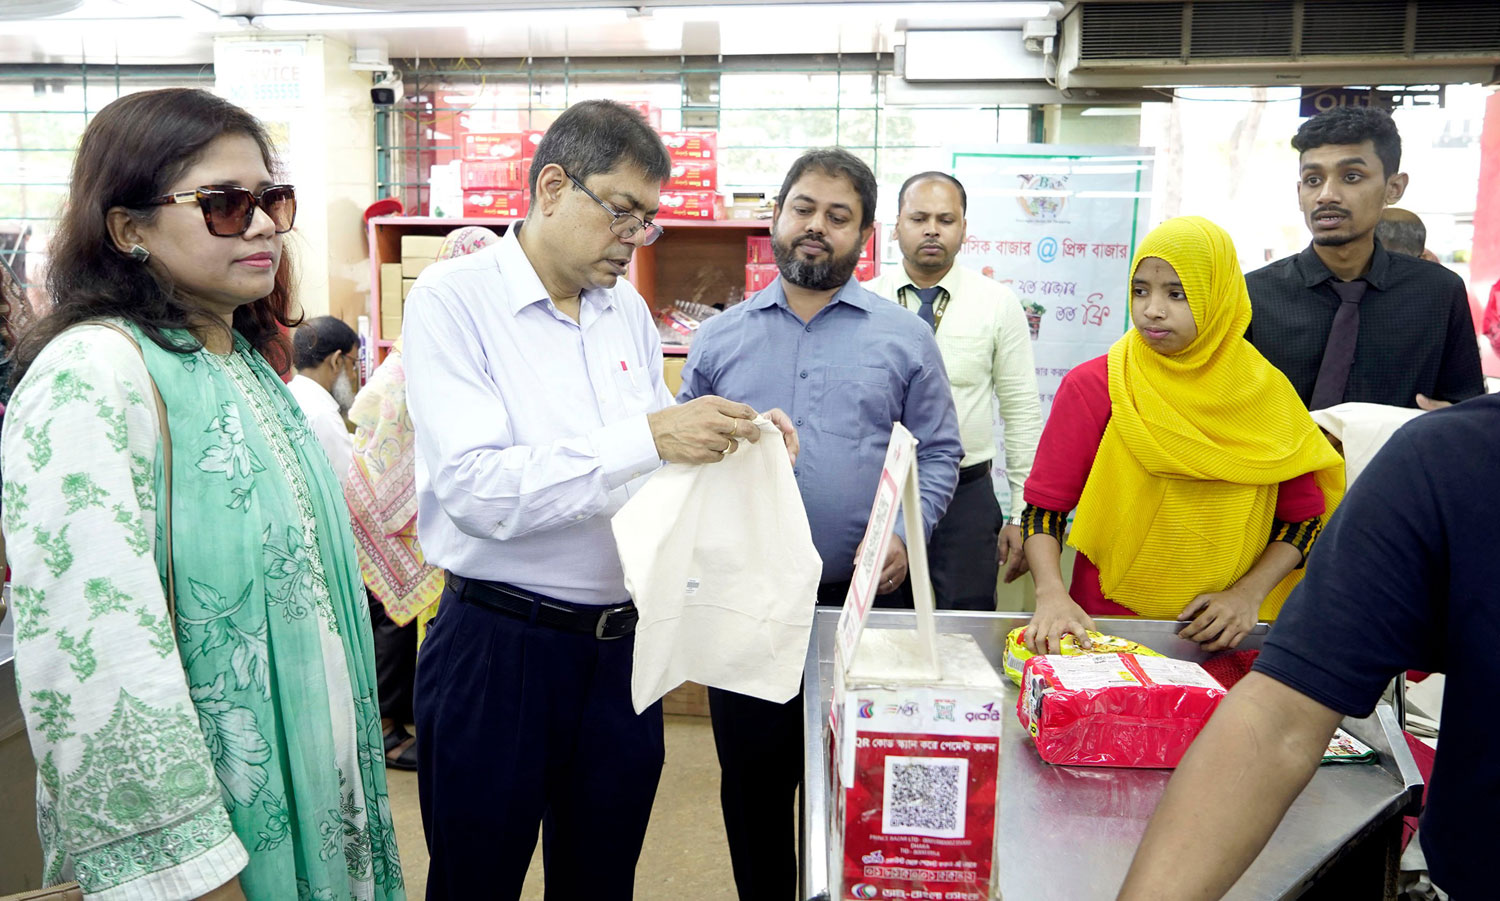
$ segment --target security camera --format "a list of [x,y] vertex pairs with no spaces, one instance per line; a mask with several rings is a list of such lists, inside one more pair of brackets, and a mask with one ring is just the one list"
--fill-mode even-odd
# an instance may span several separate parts
[[377,106],[393,106],[404,96],[404,89],[399,72],[392,70],[377,74],[377,81],[370,91],[372,103]]

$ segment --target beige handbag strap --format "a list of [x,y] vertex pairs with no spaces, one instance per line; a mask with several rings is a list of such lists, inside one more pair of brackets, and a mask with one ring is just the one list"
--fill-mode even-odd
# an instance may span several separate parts
[[[172,548],[172,483],[173,477],[172,454],[172,444],[166,406],[154,380],[147,369],[150,382],[162,439],[165,494],[165,523],[166,597],[167,610],[175,631],[175,584]],[[134,345],[145,363],[144,353],[134,335],[117,325],[107,321],[95,320],[90,323],[117,331]]]

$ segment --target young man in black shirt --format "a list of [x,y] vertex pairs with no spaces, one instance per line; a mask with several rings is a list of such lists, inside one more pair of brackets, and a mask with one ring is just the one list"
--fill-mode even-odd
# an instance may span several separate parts
[[1367,716],[1392,678],[1410,668],[1446,673],[1443,725],[1419,833],[1434,883],[1457,901],[1494,897],[1493,811],[1500,800],[1500,771],[1493,762],[1500,726],[1488,712],[1500,687],[1500,660],[1486,640],[1500,616],[1500,471],[1500,395],[1491,395],[1417,418],[1394,435],[1353,486],[1310,556],[1306,578],[1290,596],[1250,673],[1225,698],[1176,771],[1148,827],[1119,898],[1124,901],[1220,898],[1261,851],[1289,806],[1314,775],[1330,737],[1344,716]]
[[1400,200],[1409,178],[1400,171],[1400,135],[1387,112],[1363,108],[1338,108],[1305,121],[1290,143],[1300,152],[1299,203],[1313,240],[1306,250],[1250,273],[1246,278],[1253,305],[1253,319],[1247,337],[1291,382],[1311,410],[1351,401],[1431,409],[1484,393],[1478,346],[1462,279],[1440,265],[1385,251],[1374,235],[1385,207]]

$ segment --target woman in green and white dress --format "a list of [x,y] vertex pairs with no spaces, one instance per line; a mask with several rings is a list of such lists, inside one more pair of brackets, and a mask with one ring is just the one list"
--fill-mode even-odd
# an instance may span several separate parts
[[127,95],[98,112],[77,153],[66,213],[49,247],[52,311],[22,339],[3,437],[3,523],[13,575],[18,686],[38,767],[39,822],[49,883],[76,878],[89,898],[393,899],[405,897],[387,797],[368,616],[342,492],[322,450],[269,360],[284,364],[290,277],[282,242],[296,215],[293,190],[272,182],[273,153],[262,125],[242,110],[202,90],[163,90]]

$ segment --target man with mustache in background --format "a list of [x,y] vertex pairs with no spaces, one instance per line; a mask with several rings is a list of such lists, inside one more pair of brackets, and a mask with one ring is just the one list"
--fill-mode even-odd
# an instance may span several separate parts
[[[778,195],[772,222],[772,247],[781,275],[778,281],[703,324],[693,342],[678,401],[727,392],[757,409],[781,408],[791,417],[802,444],[794,471],[823,568],[817,599],[820,605],[840,606],[847,593],[895,421],[915,435],[922,517],[928,536],[894,536],[880,576],[878,606],[912,606],[906,580],[906,541],[926,541],[953,496],[962,449],[951,390],[931,328],[915,316],[863,289],[852,277],[862,248],[872,235],[877,183],[868,165],[841,147],[811,150],[793,164]],[[793,802],[803,768],[802,698],[781,704],[710,688],[712,723],[721,770],[721,799],[734,876],[740,901],[792,901],[797,883]]]
[[1476,335],[1462,278],[1440,266],[1385,250],[1374,234],[1386,207],[1401,200],[1409,177],[1400,171],[1401,138],[1389,114],[1372,108],[1340,107],[1305,121],[1290,143],[1300,153],[1299,202],[1313,240],[1303,252],[1270,264],[1245,276],[1254,309],[1248,339],[1289,379],[1311,411],[1351,401],[1433,409],[1484,393]]
[[[927,551],[938,608],[993,611],[1000,564],[1005,563],[1007,584],[1027,572],[1020,521],[1023,487],[1031,469],[1043,426],[1029,329],[1019,298],[1006,286],[954,263],[966,237],[967,195],[962,184],[950,175],[934,171],[911,176],[900,190],[895,231],[904,262],[862,286],[917,313],[934,331],[953,389],[964,448],[958,486],[946,513],[935,529]],[[1004,423],[1005,471],[1014,508],[1007,523],[989,477],[996,455],[992,406],[997,402]]]

